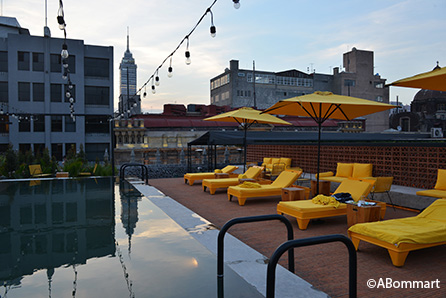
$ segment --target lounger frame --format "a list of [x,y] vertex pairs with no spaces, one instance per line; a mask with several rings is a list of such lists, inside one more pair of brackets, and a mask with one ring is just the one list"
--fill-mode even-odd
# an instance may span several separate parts
[[393,265],[397,267],[402,267],[404,264],[409,252],[415,250],[442,245],[446,245],[446,241],[442,242],[426,244],[402,243],[396,247],[394,244],[387,242],[368,236],[349,231],[348,230],[348,234],[352,241],[357,251],[361,240],[368,242],[387,249],[391,259]]

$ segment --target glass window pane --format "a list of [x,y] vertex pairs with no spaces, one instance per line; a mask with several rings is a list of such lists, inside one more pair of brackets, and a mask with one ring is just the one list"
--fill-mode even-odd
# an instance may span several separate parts
[[61,73],[61,66],[62,68],[61,61],[61,55],[59,54],[51,54],[50,57],[50,71],[53,72],[57,72]]
[[34,83],[32,84],[33,90],[33,101],[36,102],[43,102],[44,100],[44,83]]
[[33,67],[33,71],[42,71],[43,73],[44,67],[44,57],[43,53],[32,53],[33,60],[32,63]]
[[8,52],[2,51],[0,51],[0,72],[8,72]]
[[51,131],[54,132],[62,132],[62,116],[51,116]]
[[51,102],[62,102],[62,85],[60,84],[51,84],[50,89],[51,87],[50,94]]
[[107,87],[85,86],[85,104],[90,105],[109,105],[109,100],[110,102],[109,95],[109,87],[108,87]]
[[19,50],[18,55],[18,70],[30,70],[30,57],[29,52],[20,52]]
[[0,102],[8,102],[8,82],[0,82]]
[[84,60],[84,70],[85,76],[92,77],[109,78],[110,74],[109,69],[109,59],[99,58],[93,58],[85,57]]
[[30,83],[26,82],[18,82],[18,100],[21,101],[30,101]]

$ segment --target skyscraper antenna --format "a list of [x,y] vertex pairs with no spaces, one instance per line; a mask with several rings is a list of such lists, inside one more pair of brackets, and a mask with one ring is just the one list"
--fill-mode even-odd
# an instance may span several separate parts
[[129,51],[129,28],[127,25],[127,51]]

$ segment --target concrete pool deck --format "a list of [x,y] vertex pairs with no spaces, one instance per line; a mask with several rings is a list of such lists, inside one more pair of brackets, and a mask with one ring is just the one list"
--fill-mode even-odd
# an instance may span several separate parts
[[[219,230],[211,223],[191,210],[185,207],[173,199],[167,196],[153,186],[147,185],[140,182],[130,181],[136,188],[183,228],[193,237],[214,254],[217,255],[217,238]],[[224,254],[224,260],[227,265],[239,275],[258,290],[262,294],[266,297],[266,275],[268,258],[258,252],[228,233],[225,235]],[[313,288],[310,284],[278,264],[276,274],[275,297],[328,297],[328,295]],[[299,289],[299,294],[296,294],[296,289]],[[217,272],[215,274],[217,278]]]
[[[440,246],[409,252],[405,265],[399,268],[393,266],[388,255],[387,250],[369,243],[361,242],[360,249],[357,254],[358,265],[357,276],[358,297],[444,297],[444,283],[446,279],[444,268],[446,261],[445,246]],[[296,275],[308,282],[311,286],[301,286],[293,281],[280,283],[281,277],[276,277],[276,289],[282,288],[293,294],[285,294],[281,297],[314,297],[306,289],[316,289],[316,293],[332,297],[348,297],[348,254],[344,245],[339,243],[326,244],[295,249],[295,259]],[[228,201],[226,191],[222,189],[217,191],[215,195],[211,195],[207,192],[203,192],[201,184],[197,183],[192,186],[185,184],[183,178],[149,179],[149,185],[154,186],[170,198],[179,203],[206,220],[219,229],[229,220],[237,217],[270,214],[275,214],[280,197],[273,197],[253,199],[248,199],[245,206],[239,206],[236,200]],[[271,255],[279,245],[286,241],[286,232],[283,224],[276,222],[253,223],[235,226],[229,231],[232,235],[259,253],[261,257],[254,256],[253,260],[265,259]],[[298,239],[324,235],[337,234],[347,235],[347,221],[345,216],[339,216],[319,220],[311,221],[307,230],[299,230],[295,218],[287,217],[291,222],[294,229],[294,238]],[[367,281],[371,279],[377,280],[389,278],[395,281],[440,281],[440,288],[421,289],[381,288],[371,288],[367,287]],[[407,210],[387,208],[385,219],[415,216],[417,212]],[[266,280],[266,267],[253,267],[264,285],[255,286],[263,293]],[[210,244],[215,250],[217,230],[212,230],[215,234],[211,236]],[[230,257],[230,253],[225,253],[225,262],[233,261]],[[288,261],[283,257],[279,263],[286,267]],[[200,225],[201,219],[190,226]],[[225,245],[225,251],[229,250],[230,245]],[[158,201],[164,201],[161,196]],[[402,199],[407,200],[403,195]]]

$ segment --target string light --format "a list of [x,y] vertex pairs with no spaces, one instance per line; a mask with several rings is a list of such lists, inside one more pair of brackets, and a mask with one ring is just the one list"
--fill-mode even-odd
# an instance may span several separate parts
[[160,81],[158,80],[160,80],[158,74],[158,69],[156,72],[155,83],[155,85],[158,86],[160,85]]
[[168,70],[168,76],[170,79],[173,75],[172,60],[172,55],[170,58],[170,64]]
[[153,76],[152,78],[152,84],[151,89],[152,87],[152,93],[155,94],[156,92],[155,86],[153,80]]
[[209,9],[210,17],[211,15],[211,20],[210,33],[212,37],[215,37],[216,35],[216,27],[214,26],[213,19],[213,14],[211,10],[212,9]]
[[189,37],[187,37],[187,44],[185,54],[186,59],[185,62],[188,65],[192,64],[191,63],[190,55],[189,46]]
[[[158,77],[159,78],[158,74],[158,70],[161,69],[168,59],[170,59],[167,76],[170,78],[173,76],[172,57],[186,40],[187,44],[186,51],[185,50],[186,63],[188,66],[191,62],[190,57],[191,57],[189,49],[189,39],[192,34],[207,14],[210,13],[211,17],[211,21],[210,32],[212,37],[216,37],[216,28],[213,22],[213,14],[211,10],[217,1],[218,0],[213,0],[212,4],[209,6],[192,29],[180,42],[177,46],[162,62],[156,69],[154,73],[150,76],[144,84],[137,90],[136,94],[139,94],[144,88],[144,94],[146,94],[145,89],[148,84],[152,81],[152,93],[154,93],[155,87],[153,83],[154,78]],[[235,9],[236,8],[237,10],[240,6],[240,0],[233,0]]]

